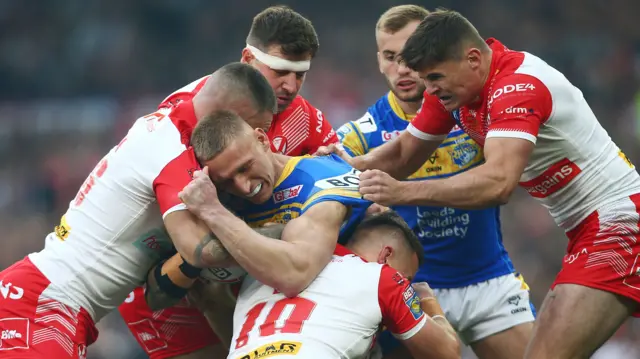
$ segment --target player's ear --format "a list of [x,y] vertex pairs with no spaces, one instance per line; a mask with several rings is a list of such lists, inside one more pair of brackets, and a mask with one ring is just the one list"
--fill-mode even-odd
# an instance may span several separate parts
[[252,64],[251,63],[255,58],[252,52],[247,48],[242,49],[241,58],[240,62],[248,64]]
[[480,49],[476,48],[470,48],[469,50],[468,48],[466,55],[466,59],[468,63],[470,68],[473,70],[475,70],[480,67],[480,65],[482,61],[482,53]]
[[393,252],[393,248],[390,246],[384,246],[379,253],[377,261],[380,264],[386,264],[388,260],[389,257],[391,256]]
[[259,142],[263,147],[265,149],[270,152],[270,141],[265,131],[261,128],[254,128],[254,133],[256,137]]

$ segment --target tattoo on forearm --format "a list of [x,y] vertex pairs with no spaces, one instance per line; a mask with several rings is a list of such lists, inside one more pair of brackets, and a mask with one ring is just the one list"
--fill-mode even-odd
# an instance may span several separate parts
[[195,252],[195,258],[198,263],[194,263],[195,266],[202,267],[208,267],[216,263],[222,263],[228,260],[230,257],[229,253],[218,238],[213,233],[209,233],[203,237],[200,243],[196,247]]
[[[199,267],[209,267],[216,266],[216,264],[221,266],[230,260],[231,258],[230,254],[219,239],[212,232],[203,237],[197,246],[194,252],[194,257],[197,261],[192,265]],[[275,224],[263,227],[253,229],[258,233],[264,236],[276,239],[280,239],[284,229],[284,224]]]

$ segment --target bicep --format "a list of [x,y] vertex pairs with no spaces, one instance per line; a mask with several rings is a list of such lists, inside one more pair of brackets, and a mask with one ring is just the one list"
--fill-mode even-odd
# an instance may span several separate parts
[[486,140],[484,148],[485,163],[483,166],[494,174],[498,174],[508,184],[515,188],[528,163],[535,146],[533,142],[527,139],[517,138],[503,138],[493,137]]
[[288,242],[303,246],[308,250],[310,255],[332,254],[336,245],[341,227],[348,213],[348,208],[343,204],[336,201],[326,201],[315,204],[304,212],[301,216],[289,222],[285,227],[282,236],[282,240]]

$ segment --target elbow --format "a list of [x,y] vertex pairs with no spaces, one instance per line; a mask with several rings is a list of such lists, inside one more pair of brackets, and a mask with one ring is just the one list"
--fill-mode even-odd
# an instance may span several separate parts
[[513,192],[517,184],[509,183],[508,179],[504,179],[500,181],[499,180],[499,184],[496,189],[493,195],[493,201],[492,201],[494,205],[504,205],[508,203]]
[[303,275],[293,275],[291,276],[285,276],[285,278],[274,286],[279,291],[287,297],[292,298],[297,296],[306,289],[313,279],[313,278],[310,279]]

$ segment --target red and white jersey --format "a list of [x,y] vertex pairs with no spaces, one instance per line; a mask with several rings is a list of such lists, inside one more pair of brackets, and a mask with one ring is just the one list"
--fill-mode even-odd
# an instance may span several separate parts
[[520,179],[520,185],[547,207],[559,226],[567,230],[573,228],[599,207],[636,193],[640,193],[640,179],[635,168],[599,123],[583,96],[582,92],[570,83],[564,75],[531,53],[510,50],[495,39],[486,40],[493,52],[490,74],[478,104],[460,108],[452,113],[445,110],[437,97],[426,94],[420,112],[408,128],[409,132],[420,139],[435,140],[444,137],[457,122],[477,143],[484,145],[487,138],[518,138],[533,142],[536,146]]
[[96,322],[124,301],[132,290],[145,282],[147,272],[157,261],[173,252],[173,245],[163,225],[163,216],[175,210],[186,209],[177,195],[192,178],[192,174],[199,167],[188,141],[196,121],[192,103],[187,101],[171,109],[167,108],[138,119],[123,140],[102,159],[88,177],[55,230],[48,235],[45,248],[41,252],[29,254],[30,259],[52,284],[42,294],[71,306],[84,308]]
[[422,312],[419,299],[409,282],[399,273],[387,265],[366,262],[339,244],[331,261],[307,289],[294,298],[287,298],[273,289],[249,277],[244,281],[238,297],[234,317],[234,333],[228,358],[260,358],[280,354],[295,354],[297,358],[360,358],[368,353],[381,324],[385,325],[399,339],[406,340],[412,337],[425,325],[427,316]]
[[[330,123],[325,119],[323,114],[302,97],[298,95],[283,112],[274,115],[272,124],[267,134],[271,141],[272,151],[291,156],[298,156],[315,153],[319,147],[334,143],[340,143],[338,138]],[[210,76],[206,76],[191,83],[169,95],[159,106],[160,108],[172,106],[181,101],[192,99],[200,91]]]

